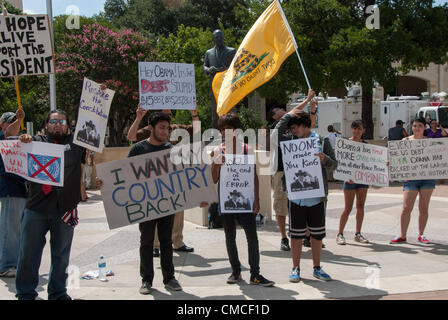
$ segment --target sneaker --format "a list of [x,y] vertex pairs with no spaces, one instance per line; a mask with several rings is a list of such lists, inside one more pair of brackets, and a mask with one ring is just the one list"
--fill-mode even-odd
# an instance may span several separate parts
[[237,276],[236,274],[232,273],[228,279],[227,278],[227,283],[230,284],[234,284],[242,280],[242,278],[240,272]]
[[139,293],[143,295],[146,295],[151,293],[152,291],[152,285],[151,283],[147,281],[143,281],[142,284],[142,285],[139,290]]
[[345,236],[344,238],[343,234],[338,234],[336,239],[336,243],[339,245],[345,245],[346,243]]
[[181,291],[182,289],[182,288],[179,283],[175,278],[171,278],[165,285],[165,288],[170,290],[177,291]]
[[318,279],[321,280],[326,281],[330,281],[331,279],[331,277],[320,267],[318,268],[314,268],[313,272],[313,276]]
[[369,240],[364,237],[361,233],[357,233],[356,235],[355,233],[354,241],[366,244],[367,243],[369,243]]
[[290,251],[289,241],[288,238],[283,238],[281,241],[281,243],[280,250],[285,251]]
[[16,268],[13,267],[13,268],[8,269],[4,271],[0,272],[0,277],[9,278],[14,278],[16,275]]
[[406,243],[406,238],[402,238],[398,236],[394,238],[395,239],[390,240],[390,244],[397,244]]
[[300,272],[299,268],[295,267],[297,268],[293,268],[289,276],[289,280],[290,282],[294,282],[295,283],[300,281]]
[[153,251],[153,257],[160,257],[160,250],[158,248],[154,248]]
[[303,239],[303,246],[306,247],[310,248],[311,246],[311,242],[310,237],[307,237]]
[[265,279],[262,275],[251,275],[250,282],[250,284],[256,285],[260,285],[266,287],[274,286],[275,282]]
[[422,235],[418,237],[418,241],[421,243],[426,244],[430,244],[431,242],[423,235]]

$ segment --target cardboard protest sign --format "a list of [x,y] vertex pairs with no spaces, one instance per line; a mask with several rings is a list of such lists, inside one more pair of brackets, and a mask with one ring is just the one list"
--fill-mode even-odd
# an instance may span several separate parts
[[286,180],[287,194],[289,200],[305,199],[325,196],[325,191],[324,187],[320,159],[315,154],[319,153],[319,140],[315,138],[305,138],[286,141],[282,141],[280,145],[283,160],[284,172]]
[[254,155],[245,155],[225,154],[225,164],[222,165],[220,169],[219,195],[220,211],[222,213],[252,213],[254,200],[254,184],[255,174]]
[[7,77],[31,75],[41,75],[55,73],[54,55],[48,17],[47,15],[8,15],[6,16],[0,15],[0,77]]
[[161,151],[145,154],[116,161],[98,164],[96,168],[98,176],[103,182],[101,192],[108,223],[110,229],[118,228],[132,224],[139,223],[167,216],[181,211],[200,206],[201,201],[211,203],[217,201],[217,196],[212,179],[210,166],[206,164],[189,165],[185,164],[174,165],[170,158],[170,149]]
[[370,144],[362,143],[340,138],[336,138],[335,149],[335,155],[338,162],[338,166],[334,173],[334,179],[345,181],[351,180],[359,184],[372,185],[381,187],[385,187],[389,185],[389,175],[388,168],[386,164],[388,160],[388,148]]
[[78,119],[74,137],[74,143],[93,151],[101,153],[104,147],[104,142],[110,108],[115,92],[115,91],[108,89],[102,91],[99,84],[84,77],[82,94],[79,108]]
[[155,62],[139,62],[138,66],[139,70],[139,88],[141,108],[149,110],[176,109],[185,109],[194,110],[196,107],[196,96],[195,79],[194,64]]
[[17,140],[2,140],[0,143],[0,150],[6,172],[15,174],[20,176],[27,180],[38,183],[49,185],[62,187],[64,180],[64,145],[59,145],[55,144],[38,142],[24,143]]
[[442,138],[436,139],[423,139],[395,141],[389,141],[389,168],[390,180],[396,181],[401,180],[439,179],[448,179],[448,139]]

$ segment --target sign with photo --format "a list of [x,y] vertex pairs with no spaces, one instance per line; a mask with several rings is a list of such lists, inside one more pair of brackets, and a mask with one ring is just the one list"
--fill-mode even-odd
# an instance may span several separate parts
[[217,196],[211,174],[210,166],[206,164],[183,164],[175,165],[170,158],[170,149],[146,154],[115,161],[109,162],[96,165],[97,175],[103,182],[101,193],[109,227],[112,229],[156,219],[189,209],[200,206],[201,202],[206,202],[210,204],[217,201]]
[[104,147],[104,142],[110,108],[115,92],[115,91],[109,89],[101,90],[100,85],[97,83],[86,78],[84,78],[82,95],[79,107],[78,119],[76,129],[74,135],[74,143],[93,151],[101,153]]
[[150,110],[179,109],[185,109],[192,110],[196,109],[196,99],[195,72],[193,64],[174,63],[160,62],[138,62],[139,80],[139,88],[141,109]]
[[0,150],[6,172],[16,174],[29,181],[42,184],[62,187],[64,183],[64,145],[39,142],[23,143],[18,140],[2,140],[0,143]]
[[448,179],[448,139],[444,138],[438,138],[434,139],[420,139],[412,140],[390,141],[388,145],[389,153],[389,164],[390,180],[394,181],[405,180],[445,179]]
[[320,153],[319,140],[316,138],[305,138],[285,141],[280,142],[287,190],[287,195],[289,200],[294,200],[321,197],[325,197],[325,192],[322,175],[320,158],[314,155]]
[[220,212],[223,214],[230,213],[253,213],[254,195],[254,184],[255,174],[254,155],[245,155],[225,154],[225,164],[222,165],[220,170],[219,193]]
[[351,180],[355,183],[383,187],[387,187],[389,184],[389,174],[387,165],[388,157],[388,148],[370,144],[362,143],[340,138],[336,138],[335,147],[335,155],[338,162],[338,166],[334,173],[334,179],[345,181]]
[[0,15],[0,77],[26,76],[33,75],[42,75],[55,73],[55,68],[54,57],[48,15]]

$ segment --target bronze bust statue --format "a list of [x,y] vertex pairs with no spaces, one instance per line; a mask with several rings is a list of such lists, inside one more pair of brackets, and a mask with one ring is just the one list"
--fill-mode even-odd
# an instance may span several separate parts
[[224,36],[223,31],[219,30],[215,30],[213,33],[213,39],[216,47],[207,50],[205,56],[203,69],[206,74],[210,76],[209,89],[210,96],[211,100],[212,114],[212,126],[217,129],[218,117],[216,110],[216,101],[212,89],[212,82],[214,77],[216,73],[224,71],[228,69],[237,51],[233,48],[225,46],[224,41]]

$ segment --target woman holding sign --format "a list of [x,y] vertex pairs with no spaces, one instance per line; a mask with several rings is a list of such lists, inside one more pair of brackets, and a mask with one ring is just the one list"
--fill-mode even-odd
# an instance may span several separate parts
[[[425,244],[429,244],[430,242],[423,234],[427,223],[429,204],[436,182],[437,181],[431,179],[429,180],[417,180],[405,181],[403,187],[404,193],[402,214],[400,219],[401,229],[401,235],[396,237],[389,242],[392,244],[396,244],[405,243],[407,231],[410,221],[410,217],[417,195],[419,195],[419,229],[418,242]],[[424,135],[426,124],[425,120],[417,118],[413,122],[412,127],[413,135],[405,138],[402,140],[408,140],[425,139]]]
[[[356,198],[356,231],[354,239],[356,242],[365,243],[370,243],[361,233],[361,230],[364,217],[364,207],[369,186],[367,185],[355,183],[351,180],[344,182],[343,187],[345,206],[340,218],[340,222],[339,231],[335,242],[339,245],[345,245],[346,241],[343,232],[353,207],[355,196]],[[351,126],[352,136],[349,140],[357,142],[368,143],[362,139],[362,137],[365,131],[365,126],[361,120],[357,120],[352,122]]]

